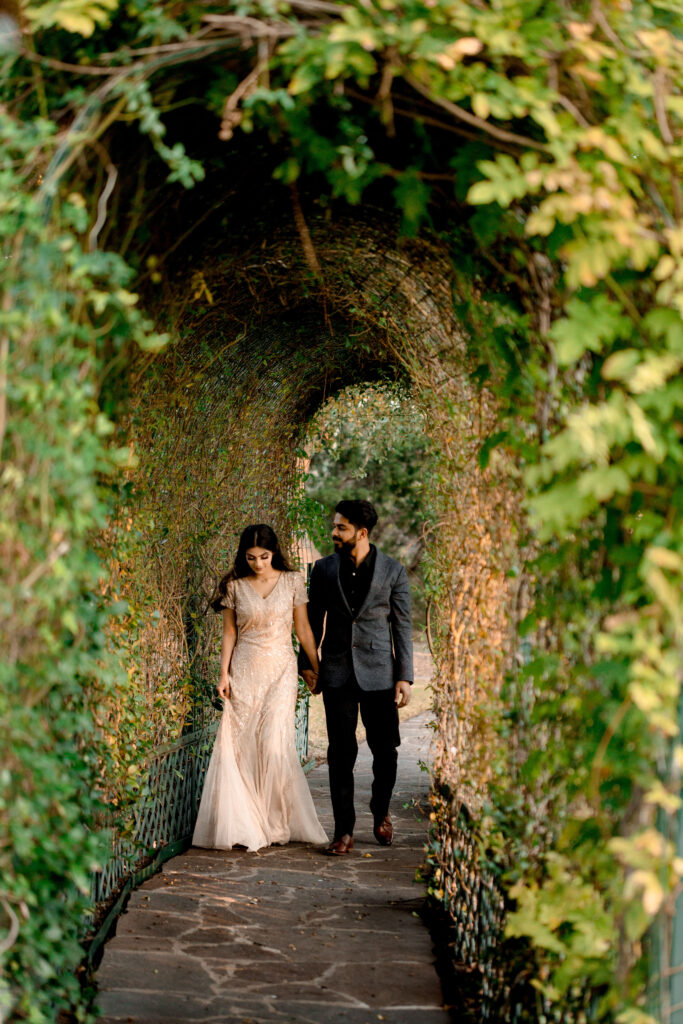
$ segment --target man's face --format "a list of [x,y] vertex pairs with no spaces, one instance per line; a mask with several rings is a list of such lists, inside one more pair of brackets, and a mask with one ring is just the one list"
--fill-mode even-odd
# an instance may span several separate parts
[[334,545],[336,551],[342,554],[350,554],[356,546],[359,530],[341,514],[336,513],[334,518],[332,532],[332,538]]

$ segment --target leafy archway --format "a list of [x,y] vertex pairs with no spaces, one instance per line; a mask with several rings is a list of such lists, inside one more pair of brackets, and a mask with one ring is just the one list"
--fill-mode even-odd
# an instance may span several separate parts
[[[213,468],[230,464],[235,515],[261,507],[235,442],[237,427],[252,451],[266,434],[279,439],[266,484],[285,524],[296,430],[335,375],[363,379],[383,366],[400,366],[424,395],[441,460],[435,529],[451,555],[434,573],[440,670],[431,892],[454,916],[464,883],[456,854],[463,801],[510,904],[509,921],[545,1006],[580,1018],[637,1020],[642,1011],[645,929],[675,889],[678,866],[667,832],[677,809],[680,507],[681,215],[679,179],[682,51],[670,5],[529,4],[523,25],[516,4],[341,5],[297,0],[286,10],[138,5],[108,27],[110,4],[27,4],[19,16],[31,45],[5,61],[3,207],[9,287],[3,309],[3,438],[8,651],[5,717],[14,800],[5,818],[16,856],[2,860],[12,1004],[73,999],[59,969],[75,956],[76,923],[55,906],[54,892],[68,879],[68,903],[77,913],[85,869],[103,848],[77,821],[97,821],[97,801],[82,791],[105,776],[121,801],[155,735],[138,727],[156,670],[172,666],[181,684],[203,643],[193,626],[229,521]],[[399,244],[383,222],[395,203],[406,235],[430,228],[431,239]],[[170,337],[159,337],[136,311],[130,281]],[[117,628],[94,592],[129,598]],[[91,531],[99,529],[107,571],[86,552]],[[195,494],[202,499],[190,520],[172,518]],[[148,555],[163,533],[167,529],[158,573]],[[262,379],[254,370],[255,351],[272,362]],[[153,629],[159,593],[169,621]],[[130,120],[150,142],[131,143]],[[276,393],[296,373],[299,389]]]
[[[168,632],[167,651],[176,650],[177,682],[211,679],[215,673],[215,630],[206,627],[205,616],[219,566],[226,563],[242,523],[266,517],[290,538],[308,526],[300,497],[300,450],[307,421],[326,396],[349,384],[410,377],[415,338],[423,354],[430,350],[440,366],[439,351],[449,346],[458,363],[465,356],[443,285],[443,251],[435,246],[402,242],[387,224],[343,217],[310,222],[309,236],[327,276],[336,284],[317,297],[295,225],[289,223],[267,238],[276,216],[248,229],[258,235],[252,247],[236,232],[220,256],[202,262],[176,286],[175,302],[163,313],[176,341],[137,371],[125,425],[138,456],[139,466],[131,475],[131,502],[121,509],[139,533],[138,568],[131,574],[129,552],[126,570],[136,606],[150,602],[162,610],[156,622],[151,654],[154,660],[162,632]],[[455,364],[453,400],[461,406],[469,404],[466,374]],[[421,380],[416,400],[432,412],[433,396],[427,380]],[[188,648],[188,616],[192,620],[192,652]],[[472,429],[481,441],[484,420]]]

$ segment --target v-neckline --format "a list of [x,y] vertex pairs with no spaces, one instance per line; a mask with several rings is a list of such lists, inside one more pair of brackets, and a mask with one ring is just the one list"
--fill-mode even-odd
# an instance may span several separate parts
[[278,574],[276,581],[270,591],[265,595],[261,595],[249,581],[247,577],[244,578],[246,584],[260,600],[265,601],[271,596],[276,589],[283,574],[281,570]]

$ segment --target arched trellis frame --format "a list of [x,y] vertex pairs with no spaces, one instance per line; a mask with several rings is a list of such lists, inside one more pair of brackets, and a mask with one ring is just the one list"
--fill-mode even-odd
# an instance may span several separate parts
[[[518,518],[517,483],[500,461],[484,470],[477,459],[481,446],[494,429],[497,406],[490,391],[467,382],[471,362],[465,328],[453,313],[451,261],[445,246],[435,241],[401,240],[394,216],[378,207],[355,216],[349,210],[308,211],[302,238],[300,201],[291,205],[289,192],[262,179],[243,188],[215,212],[219,228],[199,227],[165,264],[162,297],[149,288],[151,308],[174,340],[159,356],[142,356],[133,368],[126,430],[140,463],[129,479],[135,496],[122,512],[138,526],[139,546],[133,563],[120,562],[133,606],[150,604],[161,613],[153,631],[144,630],[144,676],[153,683],[163,662],[174,665],[174,678],[162,673],[163,693],[178,692],[178,706],[196,700],[197,686],[208,698],[216,659],[216,628],[205,613],[216,579],[243,522],[266,517],[287,536],[295,526],[287,512],[297,485],[296,448],[308,419],[325,397],[344,385],[399,375],[413,386],[414,400],[421,404],[442,457],[427,530],[438,548],[430,583],[435,595],[434,633],[441,661],[438,712],[441,729],[436,751],[441,844],[463,804],[480,807],[489,771],[488,750],[494,742],[490,720],[480,709],[495,706],[504,663],[512,658],[515,585],[505,576],[515,556],[516,542],[501,512]],[[471,967],[481,956],[477,900],[460,917],[459,947]],[[470,844],[467,865],[471,883],[479,875]],[[489,943],[500,922],[497,907],[488,926]],[[452,862],[452,845],[444,844],[444,869]],[[253,193],[259,196],[259,219],[253,219]],[[185,223],[187,218],[177,211],[173,222]],[[162,723],[170,724],[162,702]],[[220,237],[227,221],[230,238]]]
[[[176,644],[190,607],[195,612],[206,609],[217,572],[245,519],[267,516],[287,533],[295,526],[286,513],[297,485],[296,448],[308,419],[325,397],[344,385],[399,375],[413,383],[415,400],[424,405],[437,436],[447,420],[451,432],[457,419],[462,435],[440,495],[433,495],[434,516],[448,518],[426,525],[462,552],[482,547],[481,562],[500,579],[513,555],[508,527],[498,528],[496,474],[480,467],[476,456],[495,419],[493,399],[467,384],[464,334],[451,313],[448,260],[443,249],[434,243],[400,242],[390,224],[377,217],[365,220],[344,216],[310,222],[310,236],[326,281],[335,282],[323,290],[311,277],[295,224],[268,225],[268,236],[247,242],[233,236],[232,251],[198,265],[164,318],[173,322],[178,341],[139,375],[130,421],[130,437],[141,457],[138,475],[142,518],[155,524],[147,534],[155,556],[143,555],[142,564],[153,567],[146,586],[160,587],[169,597],[155,602],[168,609],[176,602]],[[462,634],[464,606],[473,620],[470,627],[504,637],[507,599],[486,607],[472,595],[457,597],[463,608],[449,627]],[[460,722],[485,700],[482,686],[474,685],[456,720]],[[480,658],[480,678],[495,687],[500,677],[502,641],[492,659],[497,669],[487,672]],[[447,495],[455,485],[462,495],[455,518]],[[447,587],[459,591],[458,573],[467,573],[467,554]],[[206,657],[194,650],[203,676],[207,669]],[[453,766],[472,757],[452,758]],[[503,583],[499,597],[512,588]],[[212,630],[206,642],[216,644]]]
[[[192,677],[207,692],[216,670],[216,632],[204,615],[220,567],[244,521],[267,518],[287,536],[296,525],[288,514],[297,486],[296,447],[307,421],[324,397],[345,385],[398,374],[412,386],[414,400],[423,407],[435,445],[439,450],[432,518],[426,525],[432,555],[433,640],[439,652],[434,804],[439,816],[434,840],[441,852],[430,865],[437,875],[448,873],[448,906],[456,922],[457,948],[468,968],[479,967],[486,973],[486,1015],[497,1014],[501,976],[490,954],[500,938],[501,896],[487,894],[470,837],[459,827],[461,809],[480,814],[490,773],[490,752],[495,742],[492,726],[504,667],[512,665],[519,584],[508,571],[521,560],[513,524],[520,519],[517,481],[502,459],[482,468],[478,452],[496,425],[496,404],[490,391],[469,383],[464,329],[452,313],[450,263],[439,243],[400,241],[389,217],[311,217],[307,228],[325,286],[312,278],[295,223],[279,222],[275,212],[262,238],[251,224],[251,246],[235,230],[221,255],[200,262],[164,316],[178,340],[146,368],[133,392],[129,438],[141,460],[134,481],[140,504],[125,511],[154,526],[145,531],[138,566],[131,578],[133,604],[150,600],[163,611],[164,621],[151,638],[148,657],[158,665],[160,651],[177,651],[178,681]],[[462,895],[474,890],[481,895],[462,905]]]

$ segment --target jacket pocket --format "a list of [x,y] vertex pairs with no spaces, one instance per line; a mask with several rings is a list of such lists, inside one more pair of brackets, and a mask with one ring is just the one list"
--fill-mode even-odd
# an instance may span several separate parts
[[371,650],[386,651],[392,651],[392,644],[389,638],[383,638],[379,639],[375,638],[370,640],[369,646]]

